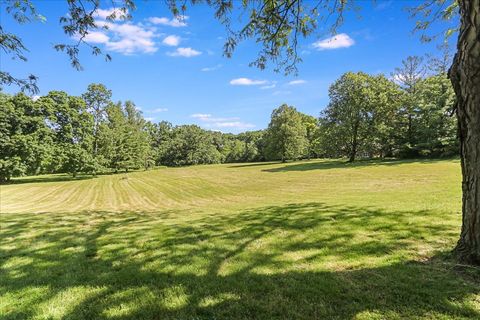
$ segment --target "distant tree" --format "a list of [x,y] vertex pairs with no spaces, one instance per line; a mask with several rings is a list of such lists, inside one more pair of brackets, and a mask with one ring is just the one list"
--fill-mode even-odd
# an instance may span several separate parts
[[452,115],[455,98],[452,85],[444,72],[426,78],[419,83],[418,88],[418,117],[417,144],[414,148],[422,155],[432,156],[457,155],[459,151],[457,132],[457,124],[456,120]]
[[225,162],[229,163],[236,162],[243,162],[246,157],[246,146],[244,142],[238,139],[234,138],[229,140],[228,139],[226,151],[227,150],[225,157]]
[[2,106],[0,109],[0,183],[2,183],[10,181],[11,177],[19,176],[25,173],[27,169],[22,158],[23,154],[22,154],[18,140],[22,138],[22,132],[21,123],[24,116],[23,112],[18,112],[12,100],[13,100],[11,96],[0,92],[0,105]]
[[306,135],[306,130],[303,124],[301,114],[293,107],[284,104],[273,111],[271,116],[271,120],[268,127],[266,135],[266,152],[268,159],[276,160],[278,159],[285,163],[286,160],[299,159],[304,155],[308,143]]
[[423,58],[416,56],[410,56],[402,62],[402,66],[395,69],[393,75],[394,81],[400,85],[404,92],[402,100],[402,106],[398,115],[397,124],[398,135],[400,139],[399,144],[401,145],[402,153],[407,156],[416,156],[414,146],[417,142],[416,138],[418,137],[416,123],[418,119],[419,108],[418,103],[418,86],[426,74],[426,67],[423,63]]
[[167,165],[179,166],[183,165],[206,164],[220,163],[222,158],[221,154],[213,144],[213,138],[210,132],[204,130],[198,126],[194,125],[183,125],[173,128],[172,139],[167,150],[165,160]]
[[154,157],[150,145],[148,132],[146,132],[146,122],[143,117],[141,112],[132,101],[125,101],[124,108],[127,120],[128,129],[128,144],[133,161],[133,167],[138,168],[143,167],[146,169],[154,165]]
[[153,158],[150,147],[150,143],[148,133],[145,129],[145,121],[135,106],[131,101],[127,101],[123,106],[121,102],[114,104],[110,104],[106,109],[107,118],[105,123],[102,123],[99,131],[100,133],[99,145],[101,146],[100,152],[107,160],[108,166],[117,172],[120,170],[128,171],[132,169],[147,168],[153,164]]
[[172,124],[166,121],[162,121],[155,124],[147,123],[146,128],[150,138],[150,145],[152,149],[153,157],[156,165],[162,165],[168,163],[167,156],[167,152],[171,143],[172,139],[173,132],[173,128]]
[[255,131],[248,131],[237,135],[237,139],[241,140],[245,145],[245,149],[244,147],[245,153],[242,161],[265,161],[265,130],[257,130]]
[[59,166],[61,171],[68,172],[75,176],[80,172],[92,172],[94,169],[94,165],[92,153],[93,129],[93,116],[87,110],[85,103],[81,98],[70,96],[66,93],[61,91],[50,91],[48,95],[38,99],[37,104],[49,112],[48,122],[54,134],[55,158]]
[[326,136],[322,139],[328,145],[323,148],[329,150],[334,149],[340,154],[346,155],[351,163],[355,160],[359,151],[368,156],[382,153],[383,147],[383,142],[389,134],[388,129],[396,106],[395,101],[398,94],[395,84],[386,79],[383,75],[373,76],[360,72],[356,73],[348,72],[341,76],[329,89],[330,103],[322,114],[321,125],[321,131]]
[[111,103],[111,98],[112,94],[110,89],[109,91],[103,84],[96,84],[94,83],[89,85],[86,92],[82,96],[90,113],[93,115],[93,142],[92,155],[96,163],[95,165],[98,166],[102,159],[98,159],[99,147],[99,130],[102,123],[105,119],[106,115],[106,110],[107,106]]
[[12,177],[27,174],[38,174],[47,169],[51,164],[54,151],[54,146],[52,138],[52,131],[46,120],[47,115],[46,110],[43,109],[29,97],[22,93],[12,96],[0,93],[0,181],[8,181]]
[[303,126],[305,127],[306,135],[306,141],[307,143],[305,151],[305,157],[310,160],[310,158],[314,157],[316,156],[315,151],[315,140],[317,139],[318,135],[318,119],[310,115],[305,114],[301,113],[302,121]]

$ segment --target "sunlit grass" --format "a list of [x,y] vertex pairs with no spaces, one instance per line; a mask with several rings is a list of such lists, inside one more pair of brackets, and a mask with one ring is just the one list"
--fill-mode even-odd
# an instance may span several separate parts
[[237,164],[165,169],[71,180],[67,176],[57,175],[20,179],[14,184],[1,187],[0,274],[0,318],[9,319],[285,319],[379,319],[414,318],[433,319],[480,318],[480,273],[478,269],[455,265],[447,256],[459,234],[461,199],[459,162],[452,160],[439,161],[365,162],[346,164],[340,161],[309,161],[285,164]]

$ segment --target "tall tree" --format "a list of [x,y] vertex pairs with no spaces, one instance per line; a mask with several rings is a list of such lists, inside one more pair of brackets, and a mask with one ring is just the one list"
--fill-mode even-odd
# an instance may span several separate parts
[[93,143],[92,154],[95,161],[98,162],[97,158],[99,150],[99,130],[101,123],[105,120],[106,114],[106,110],[107,106],[111,103],[111,90],[109,90],[102,84],[96,84],[94,83],[89,85],[86,92],[82,96],[86,104],[88,109],[93,115],[94,126],[93,127]]
[[60,166],[61,171],[71,173],[74,177],[80,172],[93,172],[94,166],[92,155],[92,146],[93,116],[87,110],[85,103],[81,98],[70,96],[66,93],[61,91],[50,91],[48,95],[40,98],[37,102],[49,111],[49,124],[54,133],[55,153],[56,159]]
[[384,131],[389,127],[396,106],[395,99],[398,95],[395,85],[383,76],[373,76],[360,72],[356,73],[348,72],[338,79],[329,89],[330,102],[322,116],[323,133],[327,135],[325,142],[330,145],[334,140],[335,148],[343,151],[351,163],[355,160],[359,152],[369,156],[380,153],[383,149],[383,143],[388,132]]
[[418,95],[417,144],[414,148],[422,155],[431,155],[435,156],[454,155],[458,155],[457,122],[452,113],[454,104],[455,97],[452,86],[445,73],[441,73],[436,75],[430,76],[420,82],[418,86]]
[[301,115],[294,107],[283,104],[272,112],[271,119],[267,131],[267,158],[274,160],[280,159],[283,163],[287,160],[297,159],[301,158],[304,154],[308,143],[306,135],[306,130],[303,124]]
[[310,158],[315,156],[315,139],[317,138],[318,134],[318,119],[310,115],[305,114],[301,113],[302,121],[304,127],[305,127],[307,143],[305,153],[307,159],[310,160]]
[[426,68],[423,63],[423,58],[416,56],[409,56],[408,58],[402,61],[402,66],[395,69],[393,76],[394,80],[401,86],[405,93],[402,100],[402,107],[399,113],[400,124],[397,128],[402,131],[400,136],[405,138],[401,141],[402,145],[402,152],[410,156],[414,155],[412,151],[413,147],[412,147],[416,142],[417,133],[415,123],[419,112],[418,105],[418,84],[424,77],[426,73]]

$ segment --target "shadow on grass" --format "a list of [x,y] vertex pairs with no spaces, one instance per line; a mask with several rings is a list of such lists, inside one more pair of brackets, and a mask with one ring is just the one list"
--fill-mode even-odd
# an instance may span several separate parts
[[229,168],[237,168],[254,167],[271,165],[278,164],[282,162],[254,162],[256,163],[238,164],[237,164],[229,166]]
[[365,167],[370,166],[391,166],[411,163],[426,164],[432,164],[440,162],[446,160],[432,159],[410,159],[412,160],[388,159],[381,160],[375,159],[377,160],[358,160],[354,162],[349,162],[345,160],[331,160],[308,162],[310,161],[303,161],[298,163],[294,163],[288,164],[282,167],[277,168],[265,169],[261,171],[268,172],[279,172],[300,171],[321,170],[332,169]]
[[88,179],[96,178],[91,175],[80,175],[76,177],[66,174],[55,174],[53,175],[49,175],[28,177],[16,178],[7,183],[11,185],[14,184],[38,183],[58,182],[75,181],[90,180]]
[[319,202],[257,208],[233,214],[214,213],[198,218],[181,216],[176,212],[143,212],[137,213],[83,212],[75,214],[39,214],[7,215],[2,218],[0,263],[1,281],[0,294],[4,307],[0,311],[4,319],[53,318],[86,319],[270,319],[435,318],[480,318],[480,311],[471,296],[480,294],[480,271],[454,270],[441,252],[416,260],[405,258],[416,254],[419,243],[435,246],[444,239],[456,236],[456,231],[442,222],[437,213],[427,211],[393,212],[348,206],[328,206]]
[[115,175],[119,175],[131,173],[137,171],[131,171],[127,173],[123,172],[107,172],[97,173],[96,175],[88,174],[80,174],[74,177],[70,174],[50,174],[34,176],[29,176],[25,177],[15,178],[8,183],[5,184],[10,185],[15,184],[38,183],[58,182],[79,181],[88,180],[103,176]]

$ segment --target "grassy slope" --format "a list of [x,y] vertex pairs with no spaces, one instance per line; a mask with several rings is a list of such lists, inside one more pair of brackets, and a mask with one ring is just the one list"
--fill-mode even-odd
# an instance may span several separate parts
[[19,180],[17,184],[1,187],[0,274],[0,318],[73,319],[97,318],[118,319],[194,319],[353,318],[357,319],[414,318],[480,318],[480,273],[477,269],[455,266],[444,258],[458,236],[460,221],[460,171],[458,161],[386,162],[366,162],[350,165],[335,161],[312,161],[286,164],[240,164],[175,168],[81,179],[70,181],[64,176],[49,176]]

